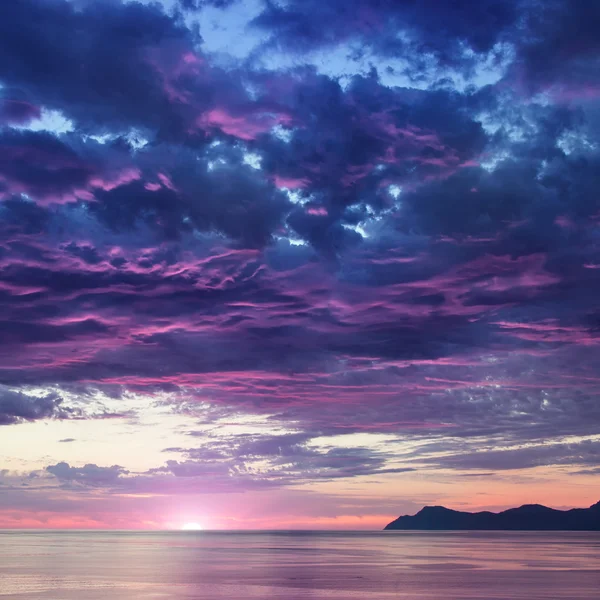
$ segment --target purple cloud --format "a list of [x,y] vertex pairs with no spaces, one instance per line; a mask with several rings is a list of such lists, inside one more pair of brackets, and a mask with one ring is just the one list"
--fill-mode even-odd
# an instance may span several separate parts
[[[268,2],[246,25],[247,55],[216,52],[192,23],[200,10],[222,11],[224,29],[235,1],[180,1],[170,12],[157,3],[25,0],[16,6],[0,5],[0,377],[0,424],[29,436],[25,423],[96,419],[100,438],[127,424],[133,435],[164,421],[167,440],[158,441],[156,464],[140,466],[98,456],[82,466],[73,450],[86,444],[84,435],[71,430],[50,435],[49,450],[31,466],[36,482],[26,481],[32,493],[113,493],[185,495],[282,489],[347,479],[409,477],[414,469],[468,475],[555,466],[578,477],[596,470],[600,347],[599,148],[597,9],[590,2],[486,0],[482,2]],[[322,51],[332,55],[326,67],[319,62]]]

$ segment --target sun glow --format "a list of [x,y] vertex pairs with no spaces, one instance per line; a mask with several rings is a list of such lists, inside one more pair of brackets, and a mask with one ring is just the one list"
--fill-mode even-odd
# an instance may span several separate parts
[[184,531],[198,531],[203,530],[203,526],[198,523],[194,522],[190,522],[192,523],[187,523],[181,526],[181,530]]

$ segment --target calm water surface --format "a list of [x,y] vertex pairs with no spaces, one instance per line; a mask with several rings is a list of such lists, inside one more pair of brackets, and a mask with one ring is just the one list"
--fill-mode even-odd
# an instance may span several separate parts
[[421,533],[387,532],[365,533],[283,532],[222,533],[200,532],[171,533],[73,532],[0,532],[0,599],[33,600],[218,600],[223,599],[334,600],[339,599],[476,600],[598,600],[600,596],[600,533]]

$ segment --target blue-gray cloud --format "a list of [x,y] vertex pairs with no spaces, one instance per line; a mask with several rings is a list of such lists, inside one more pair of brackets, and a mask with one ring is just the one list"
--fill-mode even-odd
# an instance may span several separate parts
[[[216,468],[223,477],[250,456],[267,456],[280,468],[290,460],[290,480],[385,472],[388,458],[362,450],[314,452],[307,442],[317,436],[355,432],[399,433],[416,438],[495,439],[501,444],[592,434],[597,427],[600,266],[598,187],[600,183],[598,47],[594,34],[599,11],[589,2],[487,0],[483,2],[269,2],[249,28],[265,32],[266,42],[247,60],[218,61],[204,50],[201,31],[189,28],[184,13],[232,3],[180,1],[181,11],[165,12],[159,4],[27,0],[0,10],[0,380],[11,387],[0,396],[0,424],[68,417],[58,392],[35,396],[24,393],[34,384],[82,390],[78,417],[116,416],[114,412],[86,411],[86,386],[98,386],[117,397],[122,390],[203,397],[219,410],[270,413],[299,427],[299,438],[242,439],[210,468],[190,452],[160,468],[156,475],[178,478]],[[311,50],[343,47],[374,60],[371,71],[335,79],[311,64]],[[52,472],[64,482],[122,481],[126,473],[61,466]],[[401,57],[405,76],[418,79],[421,89],[390,86],[380,60]],[[482,469],[546,460],[545,450],[539,457],[506,451],[480,459]],[[495,65],[491,84],[475,77],[484,64]],[[293,53],[297,67],[277,67],[281,53]],[[446,465],[468,469],[471,463],[446,459]],[[571,453],[560,464],[579,464]],[[59,114],[68,126],[54,126]]]

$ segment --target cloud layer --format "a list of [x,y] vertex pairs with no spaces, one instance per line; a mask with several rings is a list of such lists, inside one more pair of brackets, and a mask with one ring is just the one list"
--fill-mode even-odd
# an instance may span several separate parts
[[[218,11],[225,31],[239,2],[184,2],[163,4],[113,1],[27,0],[0,10],[0,426],[22,428],[93,419],[108,432],[114,420],[141,433],[147,409],[178,416],[177,446],[165,447],[165,461],[147,470],[123,460],[111,467],[99,456],[86,464],[77,461],[77,432],[57,433],[63,454],[27,466],[46,491],[176,494],[292,488],[371,476],[389,481],[417,470],[479,474],[553,467],[577,477],[598,468],[600,325],[600,181],[598,47],[599,10],[586,1],[487,0],[483,2],[263,1],[244,26],[254,45],[243,58],[213,52],[201,24],[205,11]],[[322,51],[332,55],[326,69],[317,59]],[[247,431],[256,418],[263,428]]]

